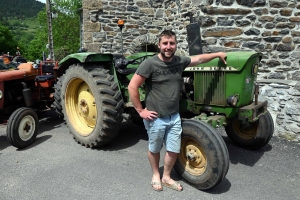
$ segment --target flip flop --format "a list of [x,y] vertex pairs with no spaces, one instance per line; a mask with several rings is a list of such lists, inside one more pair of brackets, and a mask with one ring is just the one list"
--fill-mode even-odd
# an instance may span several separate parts
[[170,184],[163,182],[161,182],[163,186],[173,189],[177,191],[182,191],[183,189],[184,188],[180,189],[178,187],[180,184],[177,182],[172,183],[174,184]]
[[[156,191],[162,191],[163,189],[162,190],[162,186],[161,182],[151,182],[152,189]],[[153,187],[154,185],[161,186],[161,189],[156,189],[158,188]]]

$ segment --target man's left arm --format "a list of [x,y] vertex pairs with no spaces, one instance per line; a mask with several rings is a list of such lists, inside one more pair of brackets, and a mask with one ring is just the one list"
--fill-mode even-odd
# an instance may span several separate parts
[[223,52],[216,52],[218,53],[202,54],[201,54],[189,57],[191,58],[191,61],[189,65],[187,66],[190,67],[200,64],[205,63],[206,63],[216,58],[218,58],[224,62],[224,64],[228,64],[226,62],[226,54]]

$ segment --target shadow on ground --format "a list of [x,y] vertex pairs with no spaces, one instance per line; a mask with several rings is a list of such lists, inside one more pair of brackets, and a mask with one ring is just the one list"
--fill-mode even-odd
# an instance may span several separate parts
[[218,129],[218,131],[222,137],[226,144],[228,151],[231,165],[232,164],[237,164],[239,163],[248,166],[253,166],[261,159],[265,152],[271,151],[272,150],[272,146],[269,144],[257,150],[251,150],[240,147],[233,143],[228,137],[224,129]]
[[10,146],[11,146],[8,141],[6,137],[6,135],[1,135],[0,138],[0,151]]
[[120,130],[118,135],[115,137],[113,141],[106,145],[102,147],[97,148],[97,150],[111,151],[115,151],[125,149],[129,147],[133,146],[141,140],[148,140],[148,137],[146,131],[144,127],[133,123],[128,119],[125,118],[122,123],[122,126]]

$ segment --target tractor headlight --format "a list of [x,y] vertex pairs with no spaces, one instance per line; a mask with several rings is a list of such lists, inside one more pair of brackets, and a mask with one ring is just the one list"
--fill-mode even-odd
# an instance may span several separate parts
[[252,70],[252,74],[255,75],[258,73],[258,69],[259,65],[257,63],[253,65]]
[[0,89],[0,99],[2,99],[3,95],[3,93]]
[[239,99],[239,97],[238,99],[239,95],[232,95],[234,96],[229,96],[227,99],[227,103],[230,107],[231,106],[235,107],[236,106]]

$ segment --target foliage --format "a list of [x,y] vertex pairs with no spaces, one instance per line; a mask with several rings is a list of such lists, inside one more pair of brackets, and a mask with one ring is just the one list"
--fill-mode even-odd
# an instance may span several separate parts
[[24,53],[23,52],[24,57],[28,58],[30,60],[42,59],[43,52],[47,52],[46,45],[48,43],[47,24],[47,17],[45,7],[44,10],[38,13],[37,20],[36,20],[40,26],[34,37],[27,46],[27,47]]
[[[0,0],[1,5],[8,5],[9,8],[13,5],[15,11],[5,12],[0,16],[1,23],[10,30],[9,33],[14,36],[8,40],[15,41],[11,43],[12,49],[3,51],[11,51],[15,52],[17,46],[21,47],[21,54],[25,57],[30,60],[42,59],[43,52],[48,53],[46,46],[48,43],[48,24],[46,10],[46,5],[39,2],[37,3],[42,5],[37,11],[35,4],[37,0],[10,0],[9,3],[3,0]],[[60,60],[68,54],[77,52],[80,46],[80,14],[77,10],[83,6],[81,6],[81,0],[51,0],[51,11],[58,13],[58,18],[52,18],[52,28],[55,59]],[[21,9],[25,11],[31,10],[32,7],[36,14],[32,15],[33,11],[28,12],[28,15],[19,15]],[[0,38],[0,46],[2,47],[4,44]],[[4,30],[1,25],[0,34]],[[6,7],[0,7],[2,9],[7,8]],[[10,38],[5,36],[4,38]]]
[[52,0],[53,6],[54,4],[52,11],[58,11],[62,13],[67,13],[69,16],[73,17],[78,16],[78,8],[79,10],[82,6],[82,0]]
[[44,8],[45,4],[35,0],[8,0],[10,1],[4,0],[0,0],[0,20],[2,21],[16,19],[21,19],[23,20],[27,18],[31,18],[36,16],[38,12]]
[[0,23],[0,53],[4,52],[5,53],[10,52],[10,54],[14,55],[16,51],[17,43],[14,39],[14,37],[13,35],[7,26],[5,26]]
[[[33,39],[28,45],[26,52],[24,56],[30,60],[42,59],[43,52],[47,52],[46,45],[48,42],[47,26],[41,26],[39,30],[36,33]],[[46,13],[45,11],[41,11],[38,15],[37,20],[40,24],[47,24],[47,20]]]
[[9,0],[11,1],[4,0],[0,0],[0,23],[5,26],[10,30],[10,37],[12,34],[13,38],[12,40],[9,36],[5,36],[5,40],[10,41],[9,45],[5,44],[1,42],[1,47],[2,51],[6,52],[7,51],[11,52],[11,54],[15,54],[17,46],[21,47],[21,53],[27,53],[22,51],[27,49],[28,44],[34,37],[36,29],[37,24],[35,20],[37,13],[42,10],[46,5],[36,0]]
[[81,8],[81,0],[52,0],[53,4],[53,9],[51,10],[58,12],[58,18],[53,19],[52,23],[53,25],[53,36],[55,52],[55,59],[60,60],[69,54],[77,52],[80,46],[80,13],[78,13],[78,9]]
[[[55,59],[60,60],[67,55],[71,53],[75,53],[79,49],[80,43],[80,16],[77,9],[81,7],[81,0],[52,0],[51,5],[51,11],[58,13],[58,17],[52,19],[52,30],[54,50]],[[48,53],[48,49],[46,49],[46,44],[48,44],[48,36],[47,17],[46,10],[42,10],[38,15],[37,20],[41,25],[47,25],[42,27],[40,31],[35,35],[34,39],[30,42],[28,50],[28,58],[31,59],[35,58],[42,59],[42,53],[43,51]]]
[[8,21],[9,25],[9,28],[14,36],[14,39],[17,41],[18,45],[21,49],[21,54],[26,57],[27,57],[28,52],[27,51],[29,43],[33,40],[35,36],[37,31],[39,31],[39,26],[35,18],[27,18],[29,19],[21,20],[10,20]]

